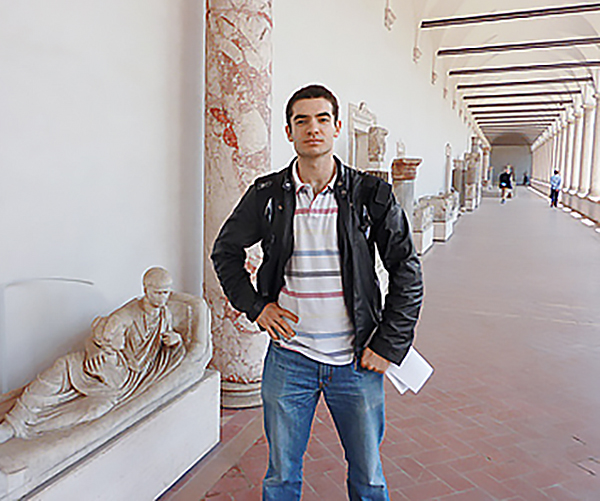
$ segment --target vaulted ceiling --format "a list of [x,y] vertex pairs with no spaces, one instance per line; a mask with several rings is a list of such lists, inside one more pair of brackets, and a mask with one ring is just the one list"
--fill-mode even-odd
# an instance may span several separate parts
[[557,0],[413,0],[416,17],[420,19],[413,57],[423,64],[420,46],[433,47],[434,51],[431,63],[432,81],[443,85],[444,91],[467,122],[491,144],[508,135],[518,135],[531,144],[544,132],[564,120],[584,103],[592,101],[597,87],[600,68],[600,2]]

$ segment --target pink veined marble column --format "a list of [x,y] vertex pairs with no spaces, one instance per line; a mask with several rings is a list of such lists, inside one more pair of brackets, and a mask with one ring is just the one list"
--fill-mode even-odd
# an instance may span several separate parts
[[[259,331],[257,325],[249,322],[245,316],[234,310],[225,297],[217,280],[208,255],[219,229],[251,182],[259,175],[270,172],[271,155],[270,144],[271,117],[272,45],[272,1],[252,0],[207,0],[206,38],[205,125],[205,297],[211,309],[214,355],[210,365],[222,374],[223,405],[227,407],[246,407],[260,405],[260,384],[263,359],[267,343],[267,335]],[[254,273],[260,261],[258,249],[250,250],[248,268]]]

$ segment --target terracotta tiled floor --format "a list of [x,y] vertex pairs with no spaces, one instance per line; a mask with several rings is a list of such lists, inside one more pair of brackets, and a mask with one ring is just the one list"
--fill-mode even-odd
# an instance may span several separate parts
[[[600,280],[600,235],[560,210],[551,210],[544,199],[522,188],[516,198],[501,206],[497,199],[486,199],[475,213],[462,215],[450,242],[435,245],[423,258],[426,286],[426,298],[415,346],[437,369],[420,394],[399,396],[387,382],[387,428],[382,454],[392,500],[527,500],[600,500]],[[334,501],[346,499],[343,455],[326,408],[320,404],[305,464],[304,500]],[[175,500],[258,500],[267,457],[267,446],[261,436],[220,480],[216,478],[208,493],[193,493],[195,468],[164,497]],[[260,410],[225,412],[228,420],[260,419]],[[235,435],[235,430],[224,425],[227,436]]]

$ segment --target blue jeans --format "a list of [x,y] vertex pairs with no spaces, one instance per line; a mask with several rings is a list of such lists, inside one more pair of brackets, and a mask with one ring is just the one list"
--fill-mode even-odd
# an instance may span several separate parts
[[269,465],[263,484],[263,501],[286,501],[299,500],[301,496],[303,459],[307,447],[316,406],[322,392],[330,411],[343,446],[348,467],[347,487],[350,500],[388,501],[389,497],[382,469],[379,448],[383,438],[385,417],[384,406],[383,375],[364,369],[355,363],[339,366],[325,364],[314,361],[300,354],[271,343],[265,360],[262,381],[262,393],[265,431],[269,446]]

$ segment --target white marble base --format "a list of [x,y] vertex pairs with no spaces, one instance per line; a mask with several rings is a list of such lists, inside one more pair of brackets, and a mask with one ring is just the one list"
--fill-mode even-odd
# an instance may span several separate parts
[[[27,499],[42,501],[61,501],[74,499],[124,501],[135,499],[155,499],[219,442],[220,396],[220,375],[216,371],[206,370],[203,378],[186,391],[169,401],[152,413],[30,493],[11,489],[6,497],[0,495],[1,500],[15,500],[27,493]],[[18,482],[17,475],[10,480]]]
[[413,233],[413,238],[416,250],[418,255],[423,255],[433,244],[434,228],[432,224],[429,228],[422,232],[420,231]]
[[476,200],[473,198],[469,198],[465,199],[464,207],[466,211],[474,211],[476,208]]
[[600,202],[594,201],[587,197],[583,197],[579,195],[570,195],[569,206],[586,217],[600,224]]
[[433,226],[434,231],[433,240],[438,241],[444,242],[448,241],[453,233],[453,226],[454,224],[452,220],[446,221],[440,221],[438,222],[434,221]]

